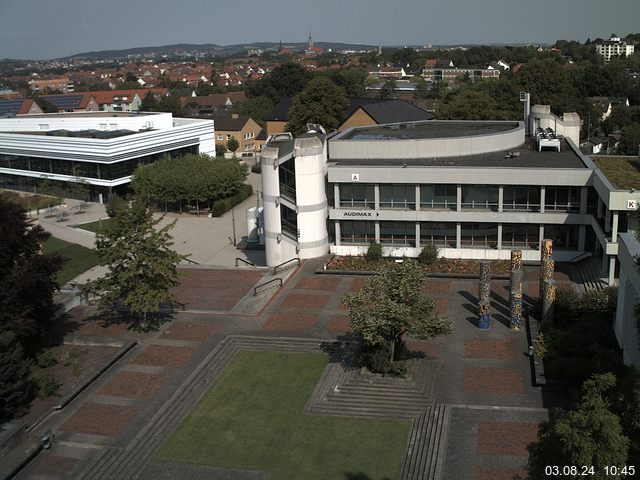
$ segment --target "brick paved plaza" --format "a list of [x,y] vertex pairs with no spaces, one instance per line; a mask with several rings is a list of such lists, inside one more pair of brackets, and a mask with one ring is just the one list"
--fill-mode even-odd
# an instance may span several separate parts
[[[129,478],[135,472],[142,479],[175,478],[168,473],[190,471],[188,466],[159,466],[152,456],[166,434],[150,442],[147,433],[161,417],[176,408],[173,423],[186,414],[178,405],[191,405],[197,398],[193,385],[207,386],[212,352],[223,347],[226,335],[247,335],[264,338],[264,348],[283,337],[324,340],[345,338],[350,332],[347,312],[341,304],[342,296],[361,287],[366,279],[359,276],[318,275],[314,273],[322,260],[306,262],[285,281],[283,288],[266,293],[273,296],[257,315],[234,315],[233,310],[263,277],[264,271],[243,270],[190,269],[182,278],[183,284],[174,291],[187,310],[179,311],[155,333],[136,337],[140,343],[66,408],[43,425],[56,431],[57,443],[51,450],[42,452],[18,477],[22,479]],[[447,406],[442,443],[439,447],[440,479],[504,479],[525,478],[526,446],[535,439],[538,423],[548,418],[548,409],[554,406],[540,388],[532,386],[525,330],[514,332],[508,328],[507,280],[492,282],[492,324],[489,330],[478,330],[474,321],[479,281],[462,279],[430,279],[424,292],[435,301],[436,309],[454,321],[455,330],[452,335],[429,341],[408,339],[407,346],[424,362],[431,362],[437,375],[432,380],[433,405]],[[226,472],[210,468],[201,478],[264,478],[260,472]],[[534,297],[537,286],[535,272],[526,272],[527,296]],[[98,335],[101,330],[96,324],[82,323],[76,334]],[[141,451],[136,466],[121,460],[127,451]],[[110,327],[109,334],[125,337],[132,334],[122,325]]]

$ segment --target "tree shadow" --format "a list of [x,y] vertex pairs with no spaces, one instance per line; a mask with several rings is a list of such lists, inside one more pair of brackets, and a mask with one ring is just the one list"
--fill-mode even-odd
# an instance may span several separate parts
[[353,333],[345,333],[337,336],[336,340],[332,342],[322,342],[320,346],[321,350],[329,355],[331,363],[339,363],[344,368],[355,368],[358,364],[358,359],[360,351],[361,337]]
[[[344,479],[347,480],[377,480],[370,476],[362,472],[345,472],[344,475]],[[383,477],[378,480],[389,480],[390,480],[389,477]]]

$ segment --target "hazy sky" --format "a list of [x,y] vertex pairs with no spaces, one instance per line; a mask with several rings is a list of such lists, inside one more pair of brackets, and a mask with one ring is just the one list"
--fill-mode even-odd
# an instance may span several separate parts
[[558,39],[584,40],[588,38],[607,37],[613,32],[623,35],[640,31],[640,0],[319,0],[67,0],[0,0],[0,58],[54,58],[82,52],[179,43],[214,43],[222,45],[260,41],[304,42],[310,29],[315,40],[388,45],[474,43],[550,43]]

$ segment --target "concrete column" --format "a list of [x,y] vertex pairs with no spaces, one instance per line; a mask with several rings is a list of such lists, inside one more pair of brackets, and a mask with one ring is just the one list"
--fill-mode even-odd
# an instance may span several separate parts
[[504,189],[503,185],[499,185],[498,196],[498,211],[499,213],[503,212],[504,193]]
[[340,208],[340,188],[338,183],[333,184],[334,194],[334,208]]
[[540,224],[539,229],[539,251],[542,251],[542,243],[544,239],[544,225],[542,224]]
[[335,228],[335,245],[340,247],[341,243],[341,230],[340,221],[336,221],[334,222]]
[[597,217],[598,219],[602,218],[602,211],[603,203],[600,198],[601,197],[598,197],[597,202]]
[[580,190],[580,208],[579,213],[583,215],[587,213],[587,200],[588,188],[586,187],[581,187]]
[[380,228],[379,221],[375,221],[374,229],[375,235],[375,241],[376,243],[380,243]]
[[502,231],[503,229],[502,224],[498,224],[497,241],[497,248],[498,250],[502,250]]
[[607,208],[605,211],[605,227],[604,231],[605,233],[609,233],[611,230],[611,211]]
[[456,226],[456,248],[458,248],[458,249],[462,248],[461,241],[461,223],[457,223]]
[[415,233],[416,239],[415,244],[416,242],[416,248],[421,248],[420,239],[420,222],[416,222],[415,227]]
[[617,256],[614,255],[610,256],[609,264],[608,281],[608,285],[610,286],[614,286],[615,272],[615,267],[616,257]]
[[416,211],[420,211],[420,184],[416,184],[415,187],[415,200],[416,204],[415,205],[415,209]]
[[462,185],[457,185],[457,205],[456,210],[458,211],[462,211]]
[[601,270],[600,275],[603,276],[607,275],[608,273],[608,255],[606,255],[603,251]]
[[578,245],[578,250],[581,251],[585,251],[586,231],[586,227],[585,225],[581,225],[579,226]]
[[380,209],[380,193],[379,184],[375,184],[374,187],[374,207],[376,211]]
[[[540,189],[540,212],[543,213],[545,212],[545,193],[546,191],[545,186],[541,186]],[[542,239],[542,233],[541,235],[541,241]]]
[[614,211],[612,217],[612,242],[617,243],[618,227],[619,216],[619,212],[618,211]]

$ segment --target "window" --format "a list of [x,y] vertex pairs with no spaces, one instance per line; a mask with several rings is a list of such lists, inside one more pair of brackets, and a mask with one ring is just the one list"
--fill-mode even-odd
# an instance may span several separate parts
[[219,134],[217,136],[217,140],[219,141],[223,141],[223,135]]
[[286,206],[281,204],[281,229],[282,233],[291,238],[297,241],[299,234],[297,224],[297,215],[294,210],[292,210]]
[[509,248],[523,248],[538,249],[539,245],[539,226],[535,224],[503,224],[502,229],[502,247]]
[[580,187],[546,187],[545,192],[545,211],[578,212],[580,207]]
[[228,142],[229,141],[230,141],[232,137],[233,136],[228,134],[226,137]]
[[464,185],[462,188],[462,209],[498,210],[498,196],[499,194],[497,186],[475,185]]
[[553,240],[554,249],[563,250],[575,250],[578,246],[578,225],[544,225],[544,236]]
[[416,226],[415,222],[404,222],[382,221],[380,224],[380,243],[382,244],[398,246],[415,246],[415,238]]
[[50,130],[49,129],[49,124],[39,124],[39,130],[44,131]]
[[503,186],[503,210],[539,211],[540,205],[540,187],[518,186]]
[[445,247],[456,247],[456,223],[423,222],[420,226],[420,239],[421,245],[430,244]]
[[426,209],[446,209],[457,210],[457,189],[456,185],[427,185],[420,185],[420,207]]
[[415,209],[415,185],[401,184],[396,184],[392,185],[380,185],[380,208]]
[[340,194],[340,207],[364,207],[373,209],[375,207],[374,192],[374,185],[366,184],[339,184]]
[[368,221],[340,221],[340,238],[341,244],[350,245],[367,245],[375,242],[375,223]]
[[469,247],[492,248],[497,247],[497,240],[498,224],[482,223],[462,223],[461,236],[461,247]]

